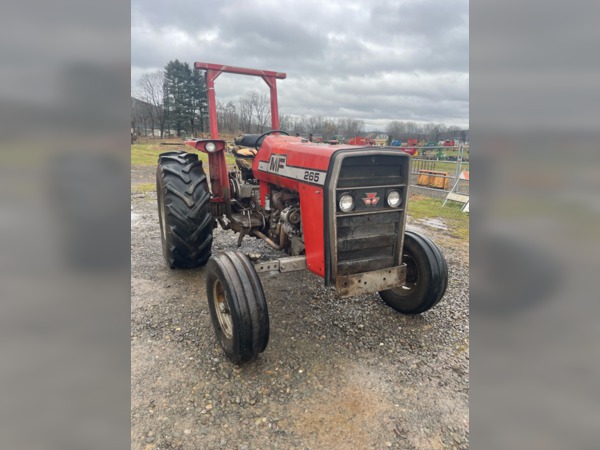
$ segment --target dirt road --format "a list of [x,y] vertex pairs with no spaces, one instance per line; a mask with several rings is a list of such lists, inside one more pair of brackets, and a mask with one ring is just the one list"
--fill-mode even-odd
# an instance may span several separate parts
[[[444,300],[434,309],[418,317],[401,316],[385,305],[377,294],[341,300],[318,277],[306,272],[273,275],[261,274],[270,313],[271,333],[269,346],[256,362],[238,368],[225,358],[214,336],[206,299],[204,269],[169,270],[162,257],[155,194],[132,194],[131,235],[132,275],[131,322],[131,436],[133,449],[263,449],[270,448],[351,449],[376,448],[419,449],[468,448],[468,247],[435,229],[422,229],[442,247],[449,265],[450,283]],[[236,248],[237,236],[217,229],[213,252]],[[245,237],[241,250],[271,254],[270,249],[260,241]],[[132,183],[153,183],[153,170],[134,167]]]

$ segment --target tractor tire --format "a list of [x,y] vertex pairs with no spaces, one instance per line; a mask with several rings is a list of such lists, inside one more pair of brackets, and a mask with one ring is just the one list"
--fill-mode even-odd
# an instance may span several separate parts
[[448,280],[448,271],[445,259],[437,245],[421,234],[411,231],[406,231],[404,240],[403,261],[407,266],[406,285],[379,292],[383,301],[398,312],[411,315],[423,313],[438,304],[446,291]]
[[227,357],[236,364],[254,360],[258,355],[266,349],[269,337],[269,320],[267,306],[262,286],[254,267],[246,256],[236,251],[228,251],[214,256],[208,261],[206,278],[208,302],[212,321],[217,338]]
[[160,155],[157,170],[157,190],[158,208],[163,254],[170,268],[191,268],[205,265],[211,256],[212,236],[214,225],[210,204],[210,193],[206,176],[201,163],[197,155],[184,152],[168,152]]

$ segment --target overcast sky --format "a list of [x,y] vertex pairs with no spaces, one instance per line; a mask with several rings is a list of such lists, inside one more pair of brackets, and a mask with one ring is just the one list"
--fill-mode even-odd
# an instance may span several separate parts
[[[469,118],[469,91],[468,0],[318,0],[146,0],[132,0],[131,60],[132,90],[142,73],[162,69],[172,58],[192,64],[198,61],[285,72],[288,78],[278,81],[280,113],[301,115],[308,114],[330,117],[354,117],[364,120],[368,130],[383,129],[392,120],[410,120],[418,122],[442,122],[468,128]],[[269,93],[263,79],[223,73],[215,82],[218,101],[236,100],[247,91],[253,89]]]

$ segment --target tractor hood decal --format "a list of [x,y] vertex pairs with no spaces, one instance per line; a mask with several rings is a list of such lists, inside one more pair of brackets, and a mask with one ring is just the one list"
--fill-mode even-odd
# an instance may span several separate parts
[[323,186],[325,181],[326,172],[302,167],[288,165],[286,155],[274,154],[270,154],[270,161],[259,161],[258,167],[259,171],[265,172],[288,178],[298,180],[307,183]]

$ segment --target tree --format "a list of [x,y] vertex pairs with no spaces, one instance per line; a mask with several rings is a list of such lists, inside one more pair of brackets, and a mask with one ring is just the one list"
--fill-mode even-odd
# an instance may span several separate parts
[[401,140],[406,131],[406,128],[404,122],[396,121],[391,121],[386,128],[386,132],[389,136],[391,140]]
[[242,132],[249,133],[251,132],[252,121],[253,109],[252,101],[249,95],[240,98],[238,105],[239,117],[239,124]]
[[239,118],[235,104],[231,100],[226,104],[219,102],[217,104],[217,114],[219,129],[226,133],[232,134],[236,134],[241,132],[241,128],[239,124]]
[[269,97],[263,93],[262,94],[255,90],[250,90],[238,101],[238,109],[239,127],[243,132],[252,133],[262,133],[270,128],[271,114]]
[[164,97],[164,106],[167,117],[167,123],[170,129],[175,129],[179,138],[182,131],[187,131],[188,126],[194,126],[190,116],[193,116],[192,87],[192,71],[189,65],[176,60],[168,62],[165,68]]
[[322,129],[322,133],[324,141],[328,141],[334,138],[332,137],[337,134],[337,126],[335,122],[333,120],[326,118],[323,122]]
[[256,122],[256,130],[258,133],[262,133],[269,129],[270,129],[271,113],[270,108],[270,100],[268,96],[264,93],[260,94],[254,90],[252,93],[253,114],[255,118]]
[[364,121],[358,119],[345,117],[338,119],[337,123],[338,133],[336,133],[344,136],[348,138],[355,137],[363,133],[364,125]]
[[150,105],[147,109],[147,114],[153,137],[155,128],[159,128],[161,138],[163,137],[166,119],[165,111],[163,107],[164,99],[164,72],[160,70],[153,72],[143,74],[140,78],[137,85],[137,95],[139,99]]
[[436,143],[440,140],[440,136],[445,130],[446,132],[446,125],[442,123],[440,124],[432,124],[431,130],[429,131],[428,136],[430,140],[436,142]]
[[189,120],[190,126],[190,131],[193,135],[197,131],[204,132],[205,130],[206,118],[208,115],[208,105],[205,73],[193,69],[189,82],[190,112]]

